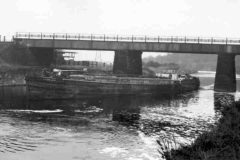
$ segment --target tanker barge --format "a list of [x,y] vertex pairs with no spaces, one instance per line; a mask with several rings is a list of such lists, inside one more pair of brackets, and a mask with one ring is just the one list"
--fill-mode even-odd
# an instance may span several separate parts
[[199,88],[200,83],[198,78],[189,76],[183,78],[171,79],[173,78],[153,77],[149,77],[137,76],[133,77],[129,76],[111,75],[82,74],[81,74],[71,74],[67,76],[53,76],[49,77],[43,76],[27,76],[25,77],[27,89],[30,99],[75,99],[80,98],[84,96],[89,96],[96,95],[100,96],[113,95],[155,95],[160,96],[163,94],[177,94],[191,91],[196,90]]

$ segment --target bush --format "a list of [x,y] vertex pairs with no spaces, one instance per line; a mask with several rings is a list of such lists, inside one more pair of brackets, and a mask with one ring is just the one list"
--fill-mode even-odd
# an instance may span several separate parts
[[[171,160],[183,159],[214,160],[235,160],[240,159],[240,102],[234,102],[234,98],[232,95],[220,95],[223,97],[218,98],[217,102],[215,103],[219,105],[214,107],[219,107],[222,116],[216,126],[211,129],[211,131],[206,132],[202,134],[190,145],[181,147],[177,149],[175,148],[168,151],[169,152],[164,154],[168,155],[172,155],[164,159]],[[220,102],[218,101],[223,101],[224,97],[228,102],[226,103]],[[231,104],[229,101],[233,101]]]
[[152,67],[156,68],[160,66],[161,66],[161,64],[157,62],[151,61],[148,62],[144,65],[147,67]]

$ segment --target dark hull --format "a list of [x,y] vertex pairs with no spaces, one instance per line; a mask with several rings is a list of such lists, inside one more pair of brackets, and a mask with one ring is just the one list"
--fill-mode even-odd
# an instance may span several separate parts
[[199,88],[200,84],[200,82],[198,78],[193,77],[193,79],[186,79],[182,81],[181,81],[180,85],[181,83],[181,87],[183,92],[187,92],[191,91],[196,90]]
[[165,80],[160,84],[130,84],[108,83],[101,83],[92,81],[78,80],[72,80],[68,79],[62,80],[55,80],[50,78],[32,77],[26,77],[26,82],[28,89],[30,99],[72,99],[95,95],[96,96],[117,95],[121,96],[122,95],[155,95],[172,94],[176,94],[197,89],[196,83],[191,81],[183,83],[177,83],[173,81],[169,80]]

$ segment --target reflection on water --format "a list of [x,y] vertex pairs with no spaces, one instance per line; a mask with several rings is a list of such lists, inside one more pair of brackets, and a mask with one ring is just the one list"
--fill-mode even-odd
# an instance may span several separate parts
[[210,126],[214,125],[221,116],[222,104],[234,102],[234,96],[227,96],[220,93],[216,93],[208,87],[202,86],[201,90],[177,96],[169,96],[156,98],[150,97],[140,97],[136,96],[132,97],[94,97],[68,101],[28,101],[26,97],[24,87],[8,87],[0,89],[0,156],[4,159],[36,159],[101,159],[157,159],[159,158],[156,141],[160,137],[165,137],[170,135],[174,135],[179,143],[188,143],[195,139],[198,135],[207,130]]

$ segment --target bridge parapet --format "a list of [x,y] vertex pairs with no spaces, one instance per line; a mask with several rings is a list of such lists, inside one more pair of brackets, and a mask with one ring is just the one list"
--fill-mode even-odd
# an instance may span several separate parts
[[15,38],[18,39],[48,39],[55,40],[53,39],[60,40],[76,40],[97,41],[106,41],[133,42],[145,42],[145,43],[149,42],[162,43],[162,42],[167,43],[189,43],[194,44],[192,43],[199,44],[217,44],[236,45],[240,45],[240,38],[226,38],[200,37],[172,36],[138,36],[130,35],[132,36],[116,35],[106,35],[100,34],[102,35],[88,34],[83,34],[63,33],[41,33],[21,32],[17,32]]

